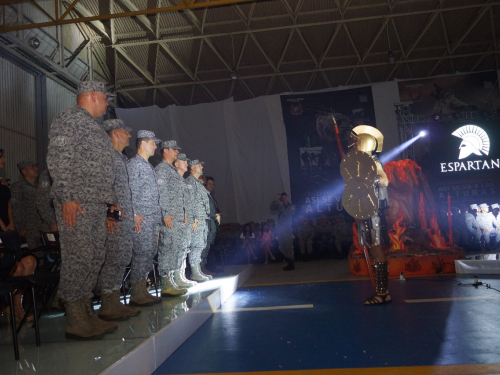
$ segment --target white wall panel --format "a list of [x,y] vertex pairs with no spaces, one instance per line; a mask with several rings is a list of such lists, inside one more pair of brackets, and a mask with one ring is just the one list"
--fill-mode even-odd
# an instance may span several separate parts
[[16,165],[19,161],[28,159],[36,160],[37,156],[36,135],[36,109],[35,86],[35,77],[4,58],[0,58],[0,147],[5,150],[7,160],[5,170],[0,173],[8,178],[11,178],[12,182],[17,181],[20,177]]

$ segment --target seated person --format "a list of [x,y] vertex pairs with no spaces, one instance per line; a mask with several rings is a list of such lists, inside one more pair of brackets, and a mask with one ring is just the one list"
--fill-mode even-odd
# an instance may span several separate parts
[[257,258],[253,250],[254,244],[255,236],[253,233],[252,226],[248,223],[244,225],[242,233],[240,234],[238,242],[241,248],[242,248],[246,251],[247,255],[247,263],[250,264],[251,262],[251,255],[253,258],[253,260],[257,260]]
[[297,228],[296,233],[298,239],[300,251],[301,256],[304,261],[308,261],[311,259],[312,255],[313,239],[315,234],[315,230],[308,218],[303,218],[300,222]]
[[273,236],[270,225],[267,223],[263,223],[262,226],[262,230],[258,237],[257,241],[259,242],[261,247],[264,252],[265,256],[265,264],[268,264],[270,259],[274,261],[276,259],[275,258],[271,250],[271,249],[273,245],[273,240],[274,236]]

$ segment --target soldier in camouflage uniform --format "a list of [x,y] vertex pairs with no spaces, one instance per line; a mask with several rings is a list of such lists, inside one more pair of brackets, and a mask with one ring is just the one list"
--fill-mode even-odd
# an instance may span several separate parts
[[77,106],[63,112],[54,119],[50,128],[47,164],[53,181],[52,192],[60,238],[62,263],[59,291],[65,305],[67,319],[65,329],[67,336],[86,339],[102,337],[107,333],[118,329],[116,324],[102,321],[92,311],[91,305],[92,291],[96,284],[99,271],[104,261],[106,232],[105,228],[107,204],[116,205],[116,198],[112,190],[113,172],[113,147],[110,139],[96,119],[106,114],[108,104],[107,99],[110,95],[101,81],[82,81],[78,87]]
[[286,271],[295,270],[294,261],[294,253],[293,240],[294,238],[292,226],[293,217],[295,214],[295,206],[289,202],[287,193],[283,192],[277,196],[275,200],[271,203],[270,208],[273,211],[277,212],[278,216],[277,236],[279,241],[279,249],[288,265],[282,269]]
[[191,234],[191,242],[189,255],[189,261],[191,268],[191,279],[202,282],[212,279],[212,276],[204,274],[201,270],[201,255],[207,244],[208,229],[210,218],[210,206],[208,193],[203,184],[198,178],[202,175],[204,163],[197,160],[191,160],[189,163],[189,171],[190,175],[187,177],[186,181],[191,187],[194,216],[194,220],[197,226],[197,230],[193,230]]
[[[190,241],[190,227],[194,220],[192,210],[191,195],[182,176],[187,170],[187,158],[185,154],[178,154],[179,149],[174,141],[166,141],[162,145],[164,159],[156,168],[159,180],[160,200],[164,225],[161,227],[159,243],[159,266],[160,274],[163,278],[162,295],[167,296],[175,296],[187,293],[186,287],[195,286],[196,282],[185,282],[180,274]],[[177,160],[172,160],[173,154],[177,154]],[[169,163],[171,159],[173,164]]]
[[48,170],[44,170],[39,176],[39,180],[36,195],[36,203],[38,211],[43,222],[48,227],[50,232],[57,232],[57,223],[55,214],[54,207],[51,196],[52,181],[50,176]]
[[498,203],[494,203],[491,205],[492,213],[492,214],[496,221],[494,232],[495,234],[495,246],[494,244],[495,249],[498,249],[500,242],[500,212],[499,214],[500,209],[500,205]]
[[468,229],[473,239],[473,243],[480,244],[480,240],[482,235],[481,230],[480,230],[476,221],[477,213],[479,210],[479,206],[478,208],[477,204],[473,204],[469,206],[471,207],[470,208],[465,214],[465,222]]
[[48,231],[48,226],[44,225],[39,214],[36,203],[36,194],[38,182],[38,164],[31,161],[21,161],[17,166],[23,178],[15,183],[11,187],[11,192],[12,196],[11,200],[13,216],[16,229],[21,237],[25,238],[30,249],[36,249],[42,245],[41,241],[40,230]]
[[137,306],[150,306],[154,303],[161,303],[161,298],[147,293],[146,282],[149,272],[154,268],[153,260],[157,252],[157,231],[161,222],[161,213],[159,203],[159,194],[156,174],[154,168],[148,161],[157,148],[156,144],[161,142],[152,131],[139,130],[136,138],[137,155],[128,162],[127,166],[129,177],[129,183],[132,194],[132,200],[135,222],[134,244],[131,273],[132,291],[130,304]]
[[125,320],[132,316],[140,315],[140,308],[120,303],[120,288],[126,267],[131,261],[132,255],[134,228],[134,219],[127,167],[127,158],[122,152],[125,147],[129,146],[131,128],[126,127],[124,121],[119,119],[105,120],[102,126],[112,141],[114,149],[113,155],[114,159],[114,173],[113,188],[122,212],[122,220],[115,220],[108,217],[106,223],[106,228],[108,232],[106,242],[106,252],[105,261],[99,277],[98,286],[101,297],[101,306],[98,312],[100,318],[106,320]]

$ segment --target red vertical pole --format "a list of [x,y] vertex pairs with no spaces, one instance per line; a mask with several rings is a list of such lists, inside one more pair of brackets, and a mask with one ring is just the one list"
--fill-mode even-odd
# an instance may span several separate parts
[[451,210],[450,195],[447,196],[448,210],[448,220],[449,238],[449,245],[451,246],[453,245],[452,228],[452,221]]

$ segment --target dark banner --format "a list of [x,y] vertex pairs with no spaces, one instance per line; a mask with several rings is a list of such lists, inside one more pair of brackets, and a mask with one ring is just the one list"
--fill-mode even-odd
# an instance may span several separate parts
[[287,95],[281,96],[283,117],[286,128],[291,190],[292,199],[297,208],[301,208],[303,213],[309,215],[334,214],[342,211],[341,199],[343,191],[343,183],[339,171],[339,167],[341,159],[334,128],[333,116],[337,122],[343,151],[347,154],[350,131],[356,126],[363,124],[376,126],[373,100],[371,87],[311,94]]
[[399,82],[398,85],[401,102],[413,102],[411,105],[411,111],[413,115],[421,115],[425,116],[434,115],[441,115],[442,119],[449,120],[454,118],[453,114],[458,112],[471,111],[482,111],[485,115],[492,116],[498,116],[498,111],[500,108],[500,93],[498,88],[497,73],[496,71],[483,72],[442,77],[437,77]]

